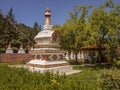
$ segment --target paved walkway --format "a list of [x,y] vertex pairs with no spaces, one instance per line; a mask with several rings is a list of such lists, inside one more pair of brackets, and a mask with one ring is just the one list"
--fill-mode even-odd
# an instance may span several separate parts
[[69,75],[79,73],[82,71],[80,70],[72,70],[68,72],[65,72],[65,75]]

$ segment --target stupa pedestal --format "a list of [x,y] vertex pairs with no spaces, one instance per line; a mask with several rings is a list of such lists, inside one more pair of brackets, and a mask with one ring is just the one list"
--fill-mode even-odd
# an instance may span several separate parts
[[65,61],[63,59],[63,55],[64,51],[52,49],[43,50],[37,49],[39,50],[34,49],[36,50],[32,50],[31,49],[30,54],[32,54],[33,60],[28,63],[30,65],[31,64],[33,66],[41,68],[48,68],[62,66],[70,65]]
[[[60,32],[57,30],[52,30],[48,28],[46,30],[44,27],[44,30],[38,33],[38,34],[35,38],[36,43],[36,47],[31,49],[30,51],[30,55],[31,54],[33,59],[26,64],[29,66],[35,67],[34,68],[35,72],[36,70],[42,72],[47,71],[47,70],[55,72],[60,71],[58,72],[63,72],[68,70],[68,71],[72,70],[72,68],[67,61],[64,60],[64,54],[65,52],[59,49],[59,43],[61,36],[60,37]],[[56,37],[57,35],[57,39]],[[51,26],[50,27],[51,29]]]
[[50,20],[51,12],[50,14],[50,9],[47,8],[45,14],[46,19],[45,22],[44,28],[41,32],[40,31],[37,35],[34,39],[35,39],[36,44],[35,48],[31,48],[30,52],[28,52],[32,55],[33,59],[27,63],[28,68],[34,71],[38,71],[43,72],[47,71],[47,70],[55,72],[59,71],[60,72],[68,72],[72,70],[72,68],[67,61],[64,60],[64,54],[65,52],[59,49],[59,44],[61,39],[61,35],[59,31],[57,30],[53,30],[52,27]]
[[72,68],[66,60],[65,62],[63,55],[64,55],[64,51],[63,51],[58,48],[55,48],[55,46],[57,47],[57,45],[54,46],[54,44],[52,47],[52,45],[50,46],[42,45],[35,48],[33,48],[30,50],[30,54],[31,54],[33,59],[26,64],[29,66],[31,66],[37,69],[33,69],[35,70],[43,72],[48,70],[51,71],[58,72],[56,71],[63,72],[72,70]]

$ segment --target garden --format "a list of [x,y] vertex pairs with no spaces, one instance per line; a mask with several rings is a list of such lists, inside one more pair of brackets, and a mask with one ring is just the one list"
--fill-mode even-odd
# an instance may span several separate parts
[[72,67],[77,70],[82,70],[82,72],[70,75],[68,75],[68,76],[63,73],[61,76],[59,73],[54,74],[51,72],[46,72],[43,74],[39,72],[33,72],[26,70],[28,69],[20,68],[16,68],[14,67],[12,68],[7,65],[18,64],[22,64],[20,63],[0,63],[0,90],[119,90],[120,88],[120,72],[119,67],[111,65],[94,65],[90,66],[88,65],[86,66],[76,65]]

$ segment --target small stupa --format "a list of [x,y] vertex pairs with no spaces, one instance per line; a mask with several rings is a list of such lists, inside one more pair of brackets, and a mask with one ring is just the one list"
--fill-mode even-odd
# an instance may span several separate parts
[[45,11],[45,16],[46,20],[45,21],[45,25],[43,26],[43,30],[38,33],[35,37],[34,39],[36,43],[36,46],[33,48],[31,48],[30,53],[32,55],[33,59],[27,63],[28,66],[33,67],[35,68],[33,69],[43,72],[47,70],[57,72],[55,71],[64,72],[71,71],[72,69],[72,68],[67,61],[64,60],[64,54],[65,52],[59,49],[60,45],[59,44],[61,39],[61,35],[59,31],[60,30],[53,30],[51,23],[50,16],[51,18],[51,12],[49,8],[48,7]]
[[7,54],[13,54],[13,51],[11,47],[10,42],[6,51]]
[[17,52],[20,54],[25,54],[25,52],[21,44],[19,51]]

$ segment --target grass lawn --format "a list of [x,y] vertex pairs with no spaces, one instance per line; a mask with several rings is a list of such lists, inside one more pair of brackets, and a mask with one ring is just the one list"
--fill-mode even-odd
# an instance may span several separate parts
[[64,75],[64,74],[60,76],[61,75],[57,74],[55,75],[48,72],[45,74],[40,74],[36,72],[33,73],[28,71],[28,70],[21,68],[22,69],[14,68],[9,68],[8,65],[11,64],[20,64],[18,63],[0,63],[0,90],[32,90],[97,90],[98,84],[97,79],[98,81],[98,76],[103,69],[108,69],[111,67],[106,65],[102,66],[74,66],[74,69],[81,70],[82,70],[82,72],[75,74],[70,75],[68,76]]
[[90,66],[75,66],[74,69],[79,69],[83,71],[77,74],[70,75],[69,78],[72,78],[70,77],[77,79],[75,80],[80,80],[80,81],[83,86],[88,86],[86,87],[90,90],[97,87],[97,82],[96,84],[97,80],[97,75],[99,74],[99,70],[97,70],[93,68]]

